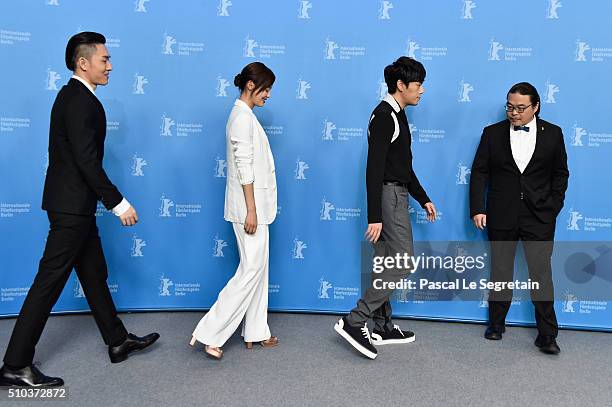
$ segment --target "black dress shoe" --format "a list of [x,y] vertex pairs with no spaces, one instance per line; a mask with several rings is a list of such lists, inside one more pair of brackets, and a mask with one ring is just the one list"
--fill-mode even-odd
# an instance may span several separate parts
[[139,337],[130,333],[124,342],[116,346],[109,346],[109,356],[112,363],[118,363],[127,359],[129,354],[146,348],[159,339],[160,335],[157,333],[152,333],[143,337]]
[[550,335],[538,335],[534,343],[543,353],[550,354],[560,354],[560,348],[556,342],[555,337]]
[[32,365],[19,369],[13,369],[3,366],[0,370],[0,386],[14,386],[37,387],[54,387],[63,386],[64,382],[61,378],[55,377],[49,377],[45,375],[33,365]]
[[500,340],[502,339],[502,335],[505,331],[505,327],[499,327],[489,326],[486,330],[484,336],[486,339],[493,340]]

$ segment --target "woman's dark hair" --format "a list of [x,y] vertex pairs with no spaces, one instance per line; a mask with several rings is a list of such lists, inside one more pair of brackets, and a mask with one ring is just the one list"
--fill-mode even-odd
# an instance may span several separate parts
[[511,94],[517,93],[521,95],[526,95],[530,97],[530,102],[533,106],[538,105],[538,109],[535,113],[536,116],[539,116],[541,104],[540,103],[540,97],[536,88],[531,84],[527,82],[521,82],[512,86],[508,92],[507,96]]
[[275,80],[275,76],[271,69],[262,63],[260,62],[252,62],[244,67],[240,73],[234,77],[234,85],[236,86],[243,92],[249,80],[255,84],[254,93],[258,93],[264,89],[272,87]]
[[421,63],[410,57],[402,56],[390,65],[386,66],[384,70],[384,77],[390,94],[395,93],[397,89],[397,81],[401,80],[407,87],[410,82],[418,82],[422,83],[425,81],[426,71],[424,67]]
[[67,68],[72,71],[75,71],[76,67],[76,61],[81,57],[89,59],[96,49],[96,44],[105,44],[106,40],[103,35],[95,32],[81,32],[71,37],[68,42],[66,49],[65,60]]

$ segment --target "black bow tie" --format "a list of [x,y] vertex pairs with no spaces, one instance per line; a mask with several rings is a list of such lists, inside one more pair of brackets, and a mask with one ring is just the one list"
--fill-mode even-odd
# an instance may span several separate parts
[[526,132],[529,132],[529,127],[527,126],[514,126],[514,131],[518,131],[522,130]]

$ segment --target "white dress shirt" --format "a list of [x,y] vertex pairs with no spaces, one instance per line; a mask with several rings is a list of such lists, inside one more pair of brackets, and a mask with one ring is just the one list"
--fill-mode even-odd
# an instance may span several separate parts
[[515,131],[512,123],[510,126],[510,141],[512,153],[515,163],[522,174],[533,156],[536,144],[537,125],[536,116],[530,122],[525,125],[529,128],[528,132],[521,130]]
[[[124,197],[121,202],[111,210],[113,214],[119,217],[125,213],[131,206],[129,202],[128,202]],[[72,78],[79,81],[85,85],[92,93],[95,97],[95,92],[93,86],[86,81],[86,80],[75,74]]]

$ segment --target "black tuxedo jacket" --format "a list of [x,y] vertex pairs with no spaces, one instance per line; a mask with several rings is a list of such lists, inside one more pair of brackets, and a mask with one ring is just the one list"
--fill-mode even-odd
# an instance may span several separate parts
[[51,113],[49,143],[49,163],[44,188],[42,208],[47,211],[81,215],[95,215],[98,200],[101,200],[105,207],[110,210],[121,202],[123,198],[121,194],[108,178],[102,166],[106,131],[106,118],[104,108],[95,95],[83,84],[77,80],[71,78],[67,85],[63,86],[56,97]]
[[567,164],[567,157],[561,128],[538,118],[535,150],[531,159],[522,174],[513,159],[510,141],[510,122],[505,120],[487,127],[484,130],[472,165],[470,183],[470,217],[479,214],[487,214],[487,227],[497,229],[512,229],[518,226],[518,218],[521,195],[532,212],[542,223],[552,223],[563,206],[569,175]]

